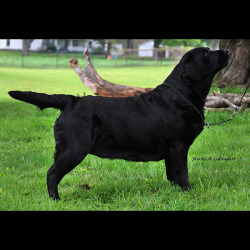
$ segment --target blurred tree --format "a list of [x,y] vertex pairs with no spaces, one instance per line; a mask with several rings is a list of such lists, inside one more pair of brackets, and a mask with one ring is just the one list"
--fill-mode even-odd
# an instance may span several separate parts
[[22,51],[22,55],[24,56],[28,56],[30,46],[34,39],[25,39],[21,40],[23,41]]
[[125,48],[133,49],[133,39],[126,39],[126,43]]
[[159,54],[158,52],[158,49],[163,40],[164,39],[154,39],[154,43],[153,56],[153,60],[156,60],[157,62]]
[[215,50],[218,49],[219,45],[219,41],[221,40],[217,39],[201,39],[201,44],[202,46],[206,46],[210,48],[211,50]]
[[201,46],[202,41],[200,40],[202,39],[162,39],[162,43],[165,45],[170,46]]
[[110,55],[111,55],[111,50],[113,46],[113,45],[117,44],[122,43],[122,39],[94,39],[92,40],[97,41],[100,46],[99,48],[99,52],[103,53],[105,51],[105,47],[107,44],[107,49],[106,53],[105,53],[107,57]]
[[135,39],[125,39],[123,43],[124,45],[125,51],[125,55],[129,55],[132,54],[132,49],[134,48],[134,44],[133,40]]
[[100,43],[101,48],[104,50],[105,49],[106,39],[93,39],[93,40],[98,42],[99,45]]
[[111,55],[111,51],[112,43],[113,42],[112,39],[108,39],[107,42],[107,51],[106,55],[107,57]]
[[214,80],[218,85],[220,87],[240,85],[244,85],[250,81],[250,39],[222,39],[224,40],[220,40],[219,48],[222,49],[229,49],[231,56],[230,62],[226,68],[216,74]]

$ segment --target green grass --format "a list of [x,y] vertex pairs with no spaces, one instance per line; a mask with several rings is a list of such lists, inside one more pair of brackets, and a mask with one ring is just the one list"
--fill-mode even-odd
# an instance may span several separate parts
[[[0,66],[15,67],[20,67],[43,68],[70,68],[69,60],[73,58],[77,59],[80,67],[85,67],[87,64],[82,53],[64,53],[66,54],[58,53],[47,53],[33,52],[29,52],[29,56],[22,57],[22,51],[0,51]],[[120,67],[136,65],[144,66],[161,65],[169,65],[173,63],[174,59],[169,58],[161,60],[155,61],[151,58],[127,57],[120,57],[116,60],[107,60],[106,56],[90,55],[91,60],[92,64],[96,67]]]
[[[236,115],[232,121],[206,129],[202,133],[194,142],[189,152],[189,178],[193,189],[189,192],[183,192],[180,188],[172,186],[166,179],[164,161],[141,163],[104,159],[88,155],[80,165],[64,177],[59,186],[59,193],[62,200],[56,203],[47,196],[46,175],[49,168],[53,163],[54,146],[53,129],[54,122],[60,112],[53,109],[47,109],[41,112],[34,106],[14,100],[7,95],[8,90],[27,90],[48,93],[61,93],[78,95],[93,93],[81,83],[79,78],[72,69],[38,69],[16,68],[0,68],[0,210],[55,210],[60,211],[83,210],[180,210],[225,210],[229,211],[240,210],[249,210],[249,121],[249,111]],[[104,79],[117,83],[146,87],[153,87],[162,82],[171,71],[173,67],[123,68],[98,68],[97,70]],[[232,113],[213,112],[206,115],[206,121],[211,124],[228,118]],[[195,160],[195,157],[207,159],[199,160]],[[232,158],[227,160],[219,157]]]

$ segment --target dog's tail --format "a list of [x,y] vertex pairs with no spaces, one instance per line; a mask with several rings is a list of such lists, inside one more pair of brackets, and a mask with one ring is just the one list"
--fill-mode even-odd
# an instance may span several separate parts
[[42,93],[38,93],[29,91],[11,91],[7,93],[12,97],[12,98],[29,103],[38,106],[41,110],[52,107],[52,108],[59,109],[63,111],[67,105],[68,104],[73,102],[80,98],[70,95],[58,94],[50,95]]

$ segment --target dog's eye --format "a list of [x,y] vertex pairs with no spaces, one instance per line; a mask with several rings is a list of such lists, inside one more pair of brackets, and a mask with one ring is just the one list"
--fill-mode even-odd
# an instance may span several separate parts
[[208,52],[204,54],[206,55],[204,56],[208,56]]

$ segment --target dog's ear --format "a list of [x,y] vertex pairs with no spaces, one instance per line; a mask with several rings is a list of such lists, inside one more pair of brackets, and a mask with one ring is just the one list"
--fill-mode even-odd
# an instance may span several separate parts
[[185,56],[181,62],[181,72],[184,78],[189,78],[193,80],[197,81],[201,80],[201,73],[198,67],[198,64],[195,62],[192,54],[189,54]]

